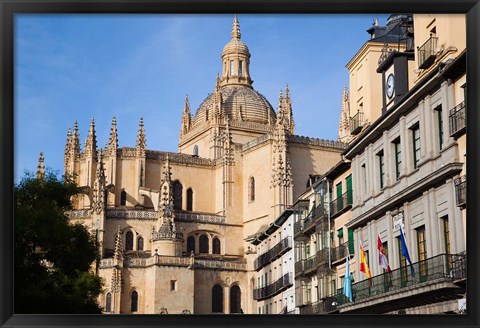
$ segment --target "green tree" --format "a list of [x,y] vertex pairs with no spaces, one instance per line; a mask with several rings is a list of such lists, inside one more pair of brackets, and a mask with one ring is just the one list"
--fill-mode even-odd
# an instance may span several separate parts
[[79,189],[71,179],[67,178],[62,181],[54,173],[48,172],[43,179],[38,179],[28,172],[14,190],[15,209],[14,232],[14,313],[101,313],[101,309],[96,300],[102,289],[101,279],[92,272],[91,265],[99,256],[95,240],[83,225],[70,223],[64,213],[72,208],[71,197],[78,193]]

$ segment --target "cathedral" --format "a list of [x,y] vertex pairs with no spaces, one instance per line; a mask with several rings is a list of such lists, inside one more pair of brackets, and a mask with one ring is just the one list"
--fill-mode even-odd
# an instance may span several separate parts
[[[104,292],[97,300],[105,313],[141,314],[178,313],[206,314],[215,313],[257,313],[257,305],[252,294],[257,285],[257,274],[248,241],[249,236],[257,234],[289,208],[304,191],[310,176],[325,173],[339,161],[347,145],[341,142],[296,135],[291,95],[288,86],[280,93],[276,110],[261,93],[254,89],[250,72],[251,52],[241,38],[239,22],[235,16],[230,38],[221,52],[221,75],[217,75],[212,92],[193,113],[187,97],[181,114],[178,153],[147,149],[147,134],[141,117],[135,146],[118,148],[116,117],[112,119],[109,141],[104,148],[97,148],[95,125],[93,118],[82,150],[77,123],[68,130],[64,161],[65,173],[74,177],[82,192],[73,199],[74,209],[67,213],[71,221],[86,225],[99,243],[101,258],[95,265],[96,273],[103,278]],[[272,275],[272,281],[283,275],[280,270]]]

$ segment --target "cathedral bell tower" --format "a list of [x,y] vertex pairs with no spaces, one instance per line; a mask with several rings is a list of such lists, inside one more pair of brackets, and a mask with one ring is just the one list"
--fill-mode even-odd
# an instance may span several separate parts
[[231,39],[225,46],[222,53],[222,74],[220,82],[220,86],[237,84],[251,86],[253,82],[250,77],[249,67],[251,55],[247,46],[241,40],[241,35],[240,28],[237,17],[235,15],[231,35]]

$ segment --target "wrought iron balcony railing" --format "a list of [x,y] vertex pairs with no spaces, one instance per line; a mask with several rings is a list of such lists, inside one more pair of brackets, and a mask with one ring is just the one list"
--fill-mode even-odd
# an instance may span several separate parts
[[257,258],[254,262],[254,267],[256,271],[260,270],[263,267],[272,262],[284,254],[292,248],[292,238],[289,236],[283,239],[272,248],[266,252],[257,257]]
[[423,45],[417,48],[418,56],[418,64],[419,69],[425,69],[429,67],[434,63],[436,57],[435,50],[436,52],[438,38],[436,37],[430,37]]
[[456,199],[456,205],[460,207],[466,207],[467,195],[467,184],[466,175],[462,175],[464,176],[459,177],[454,180]]
[[449,120],[450,136],[455,137],[457,137],[464,133],[466,129],[466,110],[465,101],[464,101],[459,104],[450,110],[449,116]]
[[[375,276],[370,279],[365,280],[352,284],[353,303],[358,303],[375,296],[380,296],[389,292],[394,291],[397,293],[403,290],[411,289],[418,285],[428,281],[432,281],[441,278],[451,278],[452,281],[466,278],[466,253],[463,258],[463,261],[458,259],[458,255],[441,254],[423,261],[413,263],[414,273],[412,277],[410,266],[403,267],[398,269]],[[341,288],[335,297],[337,305],[340,306],[350,302],[343,294],[343,288]]]
[[[331,251],[332,263],[344,259],[348,256],[349,252],[349,242],[348,242],[343,243],[343,244],[333,248],[332,249]],[[354,254],[349,254],[352,255]]]
[[334,297],[327,297],[319,301],[307,304],[307,305],[299,308],[300,314],[325,314],[329,313],[334,312],[337,310],[336,298]]
[[253,290],[253,298],[256,300],[260,300],[268,298],[274,296],[283,291],[287,289],[291,286],[293,286],[293,278],[292,273],[287,273],[279,279],[271,284]]
[[364,117],[364,113],[359,111],[358,110],[357,114],[350,118],[350,133],[351,135],[355,135],[359,133],[362,129],[365,123]]
[[347,207],[352,205],[353,201],[353,194],[352,190],[347,190],[344,194],[331,202],[331,217],[332,217],[346,209],[347,209]]
[[295,276],[303,275],[307,275],[310,274],[315,271],[317,267],[317,255],[316,254],[305,259],[300,260],[295,263]]
[[313,232],[316,225],[319,222],[327,218],[327,211],[324,205],[320,204],[312,209],[312,210],[305,218],[298,221],[294,223],[294,236],[297,237],[301,233],[307,234]]

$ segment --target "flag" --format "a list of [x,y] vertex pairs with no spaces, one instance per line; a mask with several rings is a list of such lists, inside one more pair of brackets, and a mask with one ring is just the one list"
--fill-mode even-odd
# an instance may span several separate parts
[[360,244],[360,271],[365,273],[367,277],[368,278],[370,279],[371,278],[371,274],[369,269],[366,257],[366,254],[361,243]]
[[380,267],[381,267],[389,272],[391,271],[391,269],[389,265],[388,260],[386,256],[383,251],[383,247],[380,235],[378,235],[377,244],[378,244],[379,258],[379,263]]
[[402,228],[400,226],[400,235],[402,251],[402,254],[407,260],[410,265],[411,271],[412,276],[414,276],[414,269],[413,265],[409,256],[408,250],[407,248],[405,239]]
[[343,295],[345,295],[351,302],[353,301],[352,286],[350,271],[349,266],[349,256],[347,256],[346,261],[346,266],[344,279],[343,286]]

